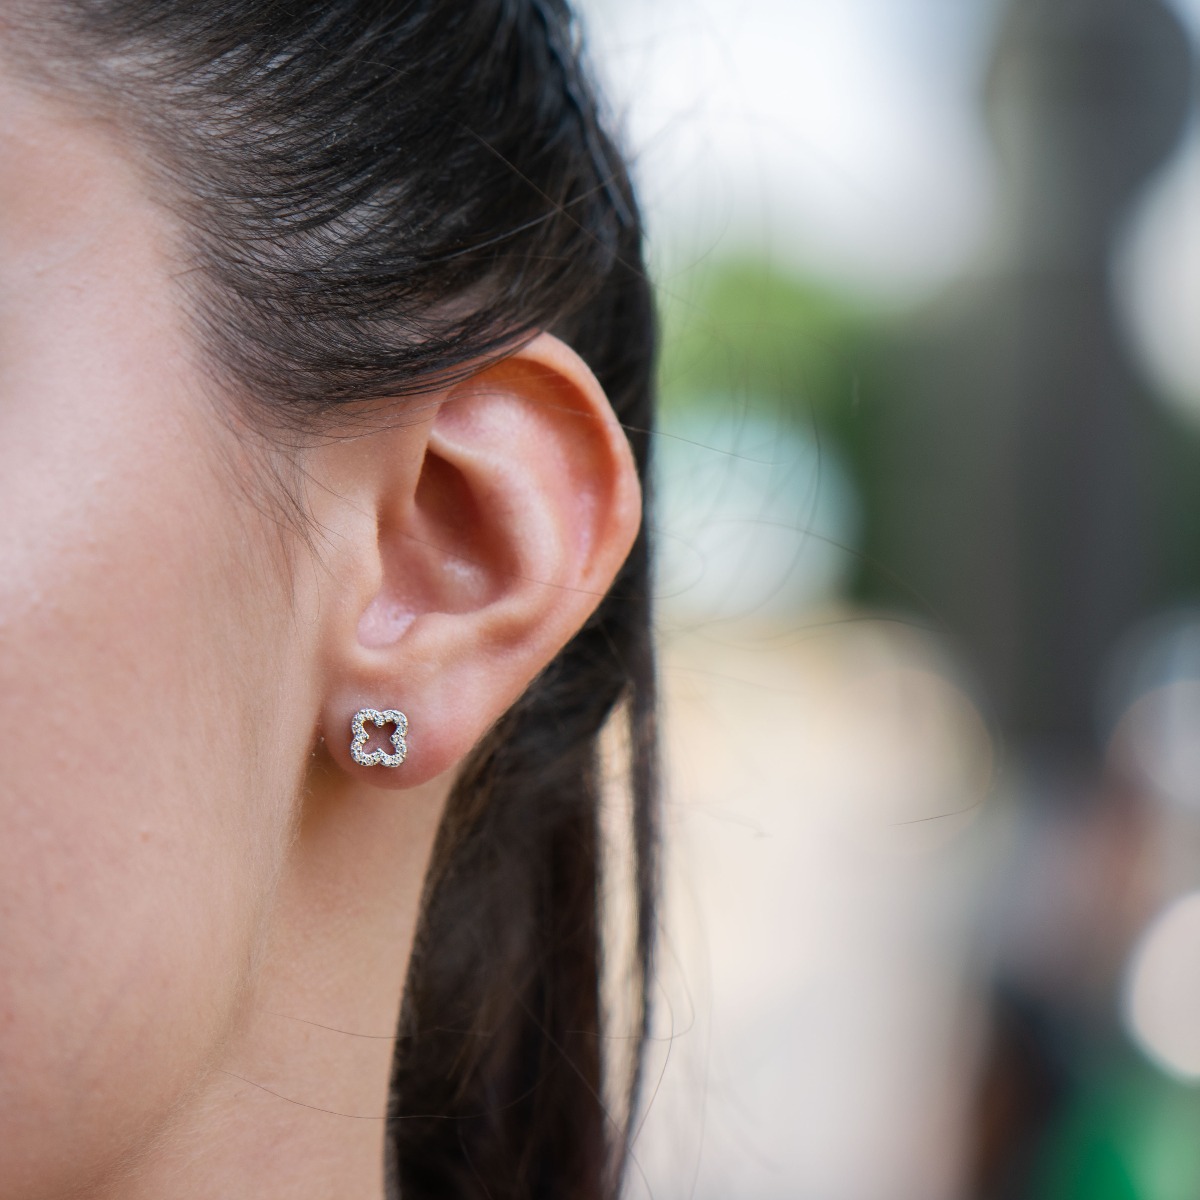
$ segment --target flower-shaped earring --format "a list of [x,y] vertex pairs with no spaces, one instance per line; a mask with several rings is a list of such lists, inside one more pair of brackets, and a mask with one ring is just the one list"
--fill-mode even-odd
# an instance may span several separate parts
[[[398,768],[404,761],[407,754],[406,736],[408,729],[408,719],[403,712],[391,709],[381,711],[370,708],[363,708],[356,713],[351,721],[352,735],[350,750],[352,759],[361,766],[367,767],[379,765]],[[366,754],[365,747],[370,734],[364,726],[369,720],[377,727],[382,727],[390,723],[394,726],[391,737],[394,754],[378,749]]]

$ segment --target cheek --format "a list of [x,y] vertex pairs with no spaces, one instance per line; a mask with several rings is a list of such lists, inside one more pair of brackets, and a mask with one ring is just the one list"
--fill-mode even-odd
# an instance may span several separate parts
[[[298,683],[285,677],[277,597],[263,535],[212,465],[193,421],[119,349],[127,342],[105,335],[94,352],[83,342],[39,376],[37,396],[11,360],[0,373],[0,512],[8,514],[0,538],[0,1083],[0,1196],[52,1194],[52,1185],[73,1186],[136,1146],[196,1079],[233,1022],[251,967],[290,811],[279,696],[262,695],[264,679],[281,694]],[[258,705],[262,722],[251,728],[247,714]]]

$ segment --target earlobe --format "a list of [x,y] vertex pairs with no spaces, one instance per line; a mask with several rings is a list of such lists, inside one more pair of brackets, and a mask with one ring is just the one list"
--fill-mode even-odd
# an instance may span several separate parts
[[[586,620],[612,582],[636,536],[641,510],[640,491],[629,446],[596,379],[574,352],[550,335],[541,335],[523,350],[439,395],[432,421],[370,434],[355,444],[354,470],[368,477],[350,488],[360,504],[359,518],[339,523],[345,530],[333,586],[343,591],[342,602],[328,606],[326,701],[321,719],[328,749],[350,775],[384,787],[413,787],[453,768]],[[412,726],[402,766],[360,765],[350,750],[358,738],[351,721],[360,709],[403,710]]]

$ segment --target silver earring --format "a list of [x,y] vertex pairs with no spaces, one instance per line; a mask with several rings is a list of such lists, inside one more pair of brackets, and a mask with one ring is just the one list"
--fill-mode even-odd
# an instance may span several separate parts
[[[363,708],[356,713],[351,721],[352,735],[350,750],[352,760],[365,767],[379,765],[398,768],[404,761],[407,754],[406,736],[408,729],[408,719],[403,712],[391,709],[381,711],[370,708]],[[394,727],[390,737],[395,752],[390,754],[380,748],[368,753],[363,752],[370,735],[364,725],[369,721],[379,728],[391,723]]]

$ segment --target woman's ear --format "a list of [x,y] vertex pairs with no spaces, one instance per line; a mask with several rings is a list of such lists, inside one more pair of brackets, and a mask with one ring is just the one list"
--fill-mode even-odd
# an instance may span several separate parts
[[[514,355],[437,395],[413,402],[411,420],[321,448],[314,460],[316,520],[327,537],[318,632],[323,651],[321,732],[335,761],[364,782],[393,787],[416,786],[454,767],[587,619],[610,585],[633,544],[641,516],[641,495],[629,445],[599,384],[579,356],[557,339],[544,333]],[[363,707],[404,710],[409,719],[408,759],[398,768],[357,766],[350,757],[351,719]]]

